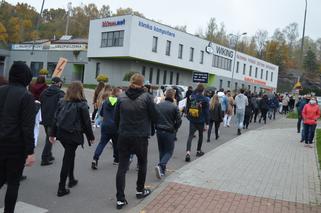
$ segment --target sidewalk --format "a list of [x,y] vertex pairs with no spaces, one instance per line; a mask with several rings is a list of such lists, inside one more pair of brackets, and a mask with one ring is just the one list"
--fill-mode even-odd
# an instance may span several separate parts
[[150,213],[155,212],[163,213],[194,212],[204,213],[223,212],[242,212],[246,213],[253,212],[295,212],[314,213],[321,212],[321,198],[319,172],[316,157],[315,149],[306,148],[299,142],[300,136],[296,132],[296,120],[280,119],[258,130],[250,131],[208,153],[203,157],[182,168],[169,177],[165,181],[151,196],[130,212]]

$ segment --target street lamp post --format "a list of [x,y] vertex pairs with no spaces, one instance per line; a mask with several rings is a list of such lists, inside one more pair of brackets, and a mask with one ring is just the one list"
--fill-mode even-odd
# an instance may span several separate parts
[[300,59],[300,65],[304,64],[303,63],[303,51],[304,45],[305,29],[306,22],[307,8],[307,0],[305,0],[305,11],[304,16],[303,31],[301,44]]
[[[38,34],[39,30],[40,24],[42,14],[45,1],[46,0],[43,0],[42,3],[42,4],[39,16],[38,15],[36,26],[36,31]],[[33,38],[33,42],[31,54],[32,56],[34,52],[35,41],[35,38]]]
[[[233,34],[229,34],[230,36],[235,38],[235,44],[234,51],[235,49],[234,56],[233,68],[232,72],[231,85],[231,87],[233,87],[234,81],[234,77],[236,62],[236,56],[238,41],[240,37],[247,34],[245,31],[244,33],[235,35]],[[237,88],[234,89],[237,90]]]

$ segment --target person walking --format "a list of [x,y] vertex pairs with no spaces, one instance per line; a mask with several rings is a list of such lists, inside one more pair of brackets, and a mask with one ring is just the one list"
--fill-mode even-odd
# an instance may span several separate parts
[[299,106],[298,109],[298,114],[300,114],[301,118],[301,123],[300,127],[301,131],[301,139],[300,141],[301,143],[305,141],[305,130],[304,125],[305,127],[304,121],[302,116],[302,112],[306,104],[308,104],[310,102],[311,96],[312,95],[308,94],[306,95],[305,95],[303,100],[301,101]]
[[44,76],[40,75],[41,76],[38,76],[36,81],[35,83],[31,83],[29,86],[29,90],[34,97],[36,101],[37,100],[39,101],[41,93],[46,89],[48,88],[48,85],[46,84],[46,80]]
[[210,101],[209,120],[209,125],[207,138],[207,142],[210,142],[211,132],[212,132],[213,124],[215,127],[215,139],[217,140],[219,137],[219,129],[220,125],[223,120],[223,115],[221,107],[221,104],[219,103],[219,99],[218,95],[214,95],[211,99]]
[[320,109],[315,97],[312,97],[308,104],[305,105],[302,112],[302,116],[304,124],[305,143],[305,147],[307,147],[312,148],[311,144],[313,143],[314,136],[316,127],[317,125],[317,121],[320,117]]
[[31,71],[27,65],[23,62],[19,61],[20,62],[14,62],[9,71],[9,84],[0,87],[0,151],[0,190],[6,182],[7,188],[4,204],[4,213],[14,213],[14,211],[18,195],[20,180],[23,172],[24,166],[31,166],[35,163],[34,148],[34,130],[36,110],[33,96],[28,92],[26,88],[31,81],[32,77]]
[[230,122],[233,116],[234,110],[234,100],[232,96],[230,91],[227,91],[226,97],[227,95],[228,105],[227,110],[224,116],[224,126],[226,127],[230,127]]
[[98,111],[98,99],[100,92],[104,89],[105,85],[103,82],[99,82],[96,88],[95,89],[94,93],[93,102],[94,110],[92,114],[92,121],[95,121],[96,115]]
[[[226,111],[227,113],[228,105],[228,99],[224,92],[224,90],[222,87],[217,94],[219,99],[219,101],[221,105],[221,106],[223,117],[225,117]],[[223,126],[226,127],[228,126]]]
[[269,103],[269,108],[271,111],[272,115],[271,118],[273,115],[273,120],[277,119],[276,118],[276,113],[279,107],[279,102],[276,94],[274,94],[271,98],[268,103]]
[[289,99],[290,101],[288,94],[287,94],[283,97],[282,101],[282,105],[283,109],[282,107],[282,112],[286,115],[288,113],[289,109]]
[[151,194],[151,189],[145,188],[147,165],[148,139],[153,132],[152,123],[157,123],[157,110],[152,96],[144,90],[144,76],[137,73],[131,77],[129,89],[120,95],[115,110],[115,123],[118,130],[118,141],[119,163],[116,178],[116,186],[117,192],[116,196],[117,200],[116,205],[116,209],[121,209],[128,204],[126,200],[124,191],[125,189],[125,178],[129,165],[130,154],[135,154],[138,160],[138,176],[136,188],[136,198],[141,199]]
[[60,180],[58,189],[57,196],[60,197],[64,196],[70,193],[70,189],[66,189],[66,182],[68,176],[69,178],[68,188],[72,188],[78,184],[78,180],[75,179],[74,174],[74,165],[76,150],[79,145],[83,146],[84,140],[83,134],[86,134],[89,145],[93,144],[95,139],[91,126],[91,121],[89,112],[87,102],[84,95],[82,83],[78,82],[72,82],[68,88],[64,99],[59,102],[57,110],[55,114],[53,125],[51,130],[49,139],[51,143],[55,143],[56,138],[60,141],[64,149],[64,153],[61,171],[60,174]]
[[255,94],[252,94],[250,101],[252,105],[253,109],[253,114],[252,119],[253,117],[253,122],[256,123],[258,114],[259,114],[259,106],[257,97],[259,97]]
[[240,89],[240,93],[235,97],[236,113],[236,121],[237,131],[237,135],[241,135],[241,129],[243,128],[243,124],[245,115],[245,109],[248,104],[248,99],[244,94],[244,88]]
[[158,120],[156,124],[157,135],[159,154],[159,164],[155,167],[156,173],[156,177],[160,179],[166,174],[166,166],[168,162],[171,158],[174,150],[176,134],[178,130],[182,123],[180,113],[178,107],[174,103],[175,94],[175,90],[169,88],[166,93],[165,101],[155,106],[157,110],[159,116]]
[[96,170],[97,168],[98,170],[98,162],[99,158],[108,142],[111,140],[112,141],[113,151],[114,162],[113,163],[114,165],[118,165],[119,161],[119,159],[117,143],[118,136],[117,131],[114,120],[114,113],[115,107],[117,103],[117,97],[120,95],[121,91],[118,87],[112,89],[111,97],[110,95],[104,103],[103,102],[102,108],[100,111],[100,115],[103,119],[101,126],[101,137],[100,142],[96,148],[92,163],[92,169]]
[[189,163],[191,159],[190,154],[192,141],[194,137],[195,132],[198,130],[199,134],[196,157],[204,156],[204,152],[202,151],[203,135],[203,131],[207,129],[209,121],[208,122],[209,116],[209,102],[207,98],[203,95],[204,91],[205,88],[203,84],[198,84],[198,85],[193,94],[191,95],[189,104],[187,107],[187,117],[189,121],[190,126],[189,129],[189,136],[187,142],[186,154],[185,161]]
[[[250,120],[252,116],[253,111],[253,107],[251,101],[249,101],[249,102],[245,109],[245,113],[243,125],[243,129],[248,129],[249,123],[250,125]],[[250,95],[248,94],[246,95],[249,100],[250,96]]]
[[259,107],[261,112],[261,116],[259,120],[259,123],[261,123],[262,118],[264,122],[264,124],[266,124],[267,118],[267,114],[269,110],[269,105],[268,101],[269,103],[268,97],[265,93],[259,103]]
[[49,134],[52,128],[54,117],[54,115],[58,105],[58,102],[63,98],[65,94],[61,89],[63,82],[59,77],[53,77],[51,81],[52,83],[50,87],[43,91],[40,95],[41,113],[42,122],[41,123],[44,127],[46,135],[46,138],[45,145],[42,152],[41,161],[41,166],[47,166],[52,164],[55,159],[52,154],[52,143],[50,143],[49,138]]

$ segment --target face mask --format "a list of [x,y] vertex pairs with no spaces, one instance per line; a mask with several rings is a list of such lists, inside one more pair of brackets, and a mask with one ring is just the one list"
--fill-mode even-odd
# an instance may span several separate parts
[[310,104],[316,104],[316,100],[310,100]]

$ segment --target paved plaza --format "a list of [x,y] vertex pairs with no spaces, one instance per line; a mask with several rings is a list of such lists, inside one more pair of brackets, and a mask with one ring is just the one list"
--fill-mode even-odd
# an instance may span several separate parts
[[159,194],[155,193],[133,212],[139,212],[140,207],[145,213],[154,212],[276,212],[321,212],[320,176],[316,156],[315,149],[306,148],[299,142],[300,136],[295,131],[295,120],[281,119],[259,129],[251,131],[224,144],[207,154],[202,158],[182,168],[166,180],[158,190]]

